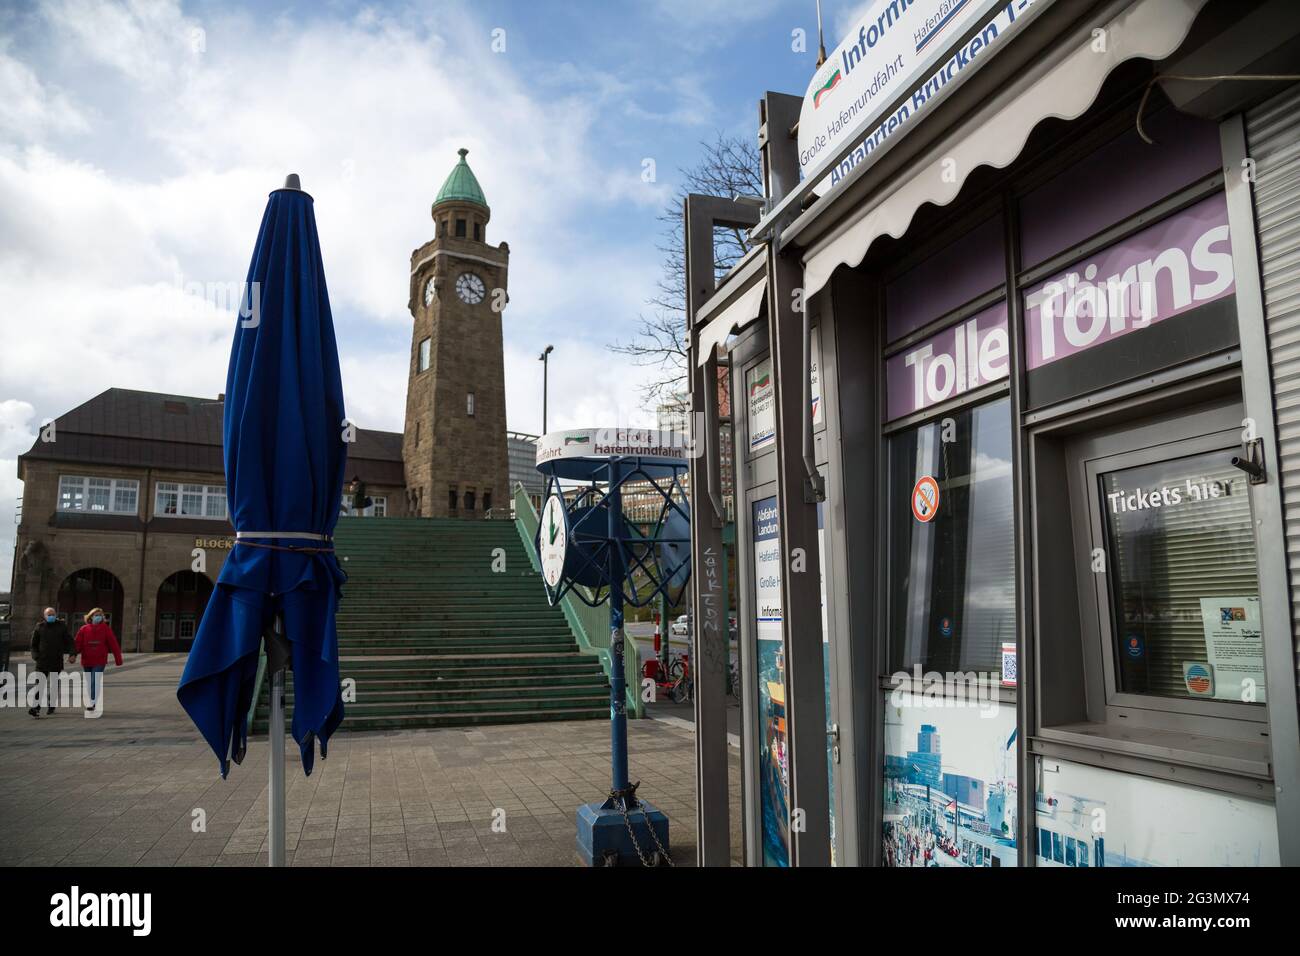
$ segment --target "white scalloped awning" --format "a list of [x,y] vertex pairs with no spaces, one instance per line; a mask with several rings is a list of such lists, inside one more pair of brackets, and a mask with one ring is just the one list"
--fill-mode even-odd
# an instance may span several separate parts
[[708,360],[715,346],[721,347],[731,333],[737,332],[758,318],[761,313],[767,285],[765,277],[760,277],[753,285],[742,293],[716,315],[710,318],[700,332],[696,363],[702,367]]
[[826,239],[815,244],[804,254],[806,298],[823,288],[838,265],[858,266],[873,242],[881,236],[903,237],[918,208],[927,202],[942,207],[955,199],[968,175],[981,165],[1004,169],[1018,157],[1034,127],[1051,117],[1074,120],[1093,104],[1106,77],[1122,63],[1134,58],[1163,59],[1177,50],[1206,0],[1139,0],[1105,24],[1105,51],[1096,50],[1091,23],[1058,47],[1061,55],[1048,55],[971,116],[917,162],[914,171],[891,186],[885,195]]

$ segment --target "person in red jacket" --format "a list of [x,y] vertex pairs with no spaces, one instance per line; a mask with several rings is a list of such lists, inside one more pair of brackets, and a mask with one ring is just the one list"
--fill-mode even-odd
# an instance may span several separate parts
[[71,659],[74,663],[79,655],[89,688],[90,708],[94,708],[97,700],[100,676],[104,671],[110,651],[117,666],[122,666],[123,660],[118,640],[107,622],[102,608],[93,608],[85,617],[85,625],[78,630],[75,639],[75,653]]

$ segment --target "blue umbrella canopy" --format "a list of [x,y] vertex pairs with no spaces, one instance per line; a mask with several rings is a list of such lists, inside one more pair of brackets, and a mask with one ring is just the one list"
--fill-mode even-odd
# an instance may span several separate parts
[[[311,196],[294,187],[270,193],[251,262],[229,362],[224,409],[224,458],[230,516],[237,535],[196,634],[176,696],[218,757],[222,777],[244,757],[259,653],[264,637],[271,661],[287,655],[295,675],[291,732],[300,749],[305,773],[312,771],[316,740],[325,758],[328,740],[343,718],[335,618],[345,577],[333,552],[331,536],[338,518],[347,455],[344,403],[338,355]],[[282,620],[284,641],[273,634],[277,615]]]

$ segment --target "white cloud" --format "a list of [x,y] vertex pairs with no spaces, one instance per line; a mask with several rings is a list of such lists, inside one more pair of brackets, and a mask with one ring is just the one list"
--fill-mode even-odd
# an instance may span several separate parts
[[61,91],[47,89],[28,66],[10,56],[0,47],[0,135],[22,134],[34,139],[40,138],[49,133],[84,132],[88,127],[86,119]]
[[[405,10],[400,18],[366,10],[349,20],[253,18],[220,9],[197,20],[165,0],[110,4],[63,0],[44,7],[48,45],[25,44],[22,54],[0,44],[0,300],[6,303],[0,366],[0,408],[17,431],[64,412],[111,386],[215,396],[223,387],[234,315],[220,291],[244,279],[266,194],[294,170],[313,196],[338,332],[349,413],[366,428],[401,429],[410,317],[406,307],[409,253],[432,236],[429,205],[463,145],[492,206],[489,239],[510,242],[510,304],[504,315],[509,426],[527,432],[540,428],[540,347],[554,342],[551,427],[654,422],[639,406],[637,386],[649,373],[604,350],[603,343],[624,338],[653,290],[660,257],[643,229],[625,242],[593,243],[588,218],[636,213],[650,219],[671,192],[667,184],[643,181],[639,150],[607,164],[597,162],[598,121],[627,85],[616,76],[587,86],[566,80],[562,67],[543,84],[517,70],[512,56],[492,54],[486,29],[459,9]],[[0,453],[0,587],[9,582],[17,446]],[[680,79],[664,81],[680,101],[668,122],[697,123],[708,103]]]

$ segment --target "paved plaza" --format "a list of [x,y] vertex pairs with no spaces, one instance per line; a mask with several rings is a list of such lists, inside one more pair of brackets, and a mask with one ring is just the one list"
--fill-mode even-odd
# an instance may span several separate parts
[[[214,757],[175,700],[184,655],[129,655],[124,667],[107,671],[105,715],[92,720],[70,710],[33,720],[23,708],[0,708],[0,866],[249,866],[266,864],[267,746],[265,739],[252,740],[246,760],[221,781]],[[608,723],[595,720],[450,729],[338,734],[310,778],[303,775],[292,740],[287,771],[287,857],[293,866],[575,866],[575,808],[606,793],[609,785]],[[693,735],[679,721],[629,721],[632,781],[641,780],[641,793],[670,816],[674,861],[693,866],[696,842]],[[739,752],[731,748],[733,856],[739,855]],[[504,811],[504,832],[493,831],[494,811]]]

